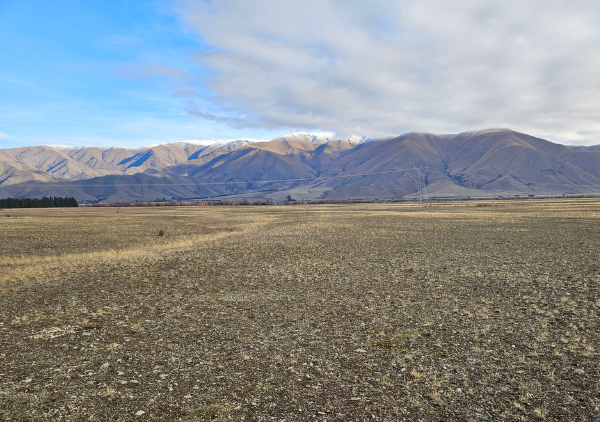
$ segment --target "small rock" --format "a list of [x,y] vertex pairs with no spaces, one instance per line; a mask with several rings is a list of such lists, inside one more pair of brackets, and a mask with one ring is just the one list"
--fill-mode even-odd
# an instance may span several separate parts
[[22,382],[27,383],[28,383],[32,382],[32,379],[30,378],[28,379],[27,379]]
[[584,374],[585,372],[584,370],[580,368],[577,368],[573,371],[577,374]]
[[145,414],[147,412],[140,410],[134,415],[139,416],[141,416]]
[[366,353],[366,350],[364,349],[362,349],[358,348],[360,349],[355,349],[354,352],[359,353]]
[[126,380],[122,380],[118,382],[120,382],[120,384],[124,385],[128,383]]

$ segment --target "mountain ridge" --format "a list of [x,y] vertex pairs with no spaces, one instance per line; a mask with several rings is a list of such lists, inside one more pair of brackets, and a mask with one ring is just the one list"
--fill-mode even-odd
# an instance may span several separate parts
[[418,194],[421,171],[427,190],[433,195],[450,197],[480,194],[484,196],[570,194],[587,194],[600,193],[600,148],[562,145],[507,129],[487,129],[455,134],[437,134],[413,132],[376,139],[361,137],[337,138],[331,134],[314,134],[298,132],[281,136],[269,141],[253,141],[245,139],[208,143],[184,141],[136,149],[85,147],[78,148],[24,147],[0,151],[0,196],[30,197],[50,193],[62,192],[81,201],[140,201],[161,198],[192,198],[238,196],[250,198],[282,200],[293,193],[305,199],[358,199],[411,198]]

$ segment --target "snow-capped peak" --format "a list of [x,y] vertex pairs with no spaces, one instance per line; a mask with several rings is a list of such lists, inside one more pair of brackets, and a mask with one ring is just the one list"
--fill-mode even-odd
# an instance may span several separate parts
[[245,145],[257,142],[265,142],[265,140],[254,139],[246,138],[242,138],[238,139],[225,139],[203,140],[187,140],[177,141],[166,143],[151,144],[145,148],[151,148],[163,145],[172,145],[181,144],[184,148],[188,145],[195,145],[207,147],[212,146],[223,146],[235,142],[241,142]]
[[197,145],[205,146],[220,145],[225,145],[232,142],[242,141],[244,144],[248,144],[258,142],[264,142],[265,140],[254,139],[246,138],[242,138],[238,139],[226,139],[204,140],[187,140],[175,142],[176,143],[190,144]]
[[320,145],[328,142],[332,139],[334,139],[335,133],[329,132],[314,133],[304,132],[294,132],[289,134],[283,135],[273,139],[273,141],[280,140],[286,141],[290,141],[311,142],[309,143]]
[[44,144],[46,145],[41,145],[43,146],[51,148],[58,150],[69,150],[77,148],[79,148],[79,147],[71,145],[52,144]]

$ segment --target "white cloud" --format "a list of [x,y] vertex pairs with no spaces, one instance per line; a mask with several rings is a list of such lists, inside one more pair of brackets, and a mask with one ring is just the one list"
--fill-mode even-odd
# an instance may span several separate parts
[[3,132],[0,132],[0,139],[9,139],[12,137]]
[[468,0],[457,2],[442,0],[388,1],[328,0],[241,0],[203,1],[182,0],[177,3],[179,13],[187,26],[212,48],[199,50],[195,58],[210,71],[201,78],[213,95],[210,106],[190,106],[190,113],[237,127],[280,129],[334,130],[339,134],[387,135],[413,131],[453,132],[491,127],[508,127],[561,142],[600,143],[600,2],[585,1],[530,0],[500,2],[493,0]]

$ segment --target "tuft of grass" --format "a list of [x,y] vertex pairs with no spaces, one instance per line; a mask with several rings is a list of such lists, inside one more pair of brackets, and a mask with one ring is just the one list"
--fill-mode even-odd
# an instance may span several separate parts
[[161,237],[164,236],[165,232],[165,230],[164,229],[161,229],[157,230],[157,236]]
[[410,373],[414,378],[419,379],[423,377],[423,375],[415,370],[414,368]]
[[436,405],[441,406],[443,405],[443,402],[441,398],[440,393],[436,390],[434,390],[428,394],[428,396]]
[[109,387],[106,387],[106,391],[103,394],[103,396],[108,398],[111,397],[115,396],[116,392],[117,391]]

